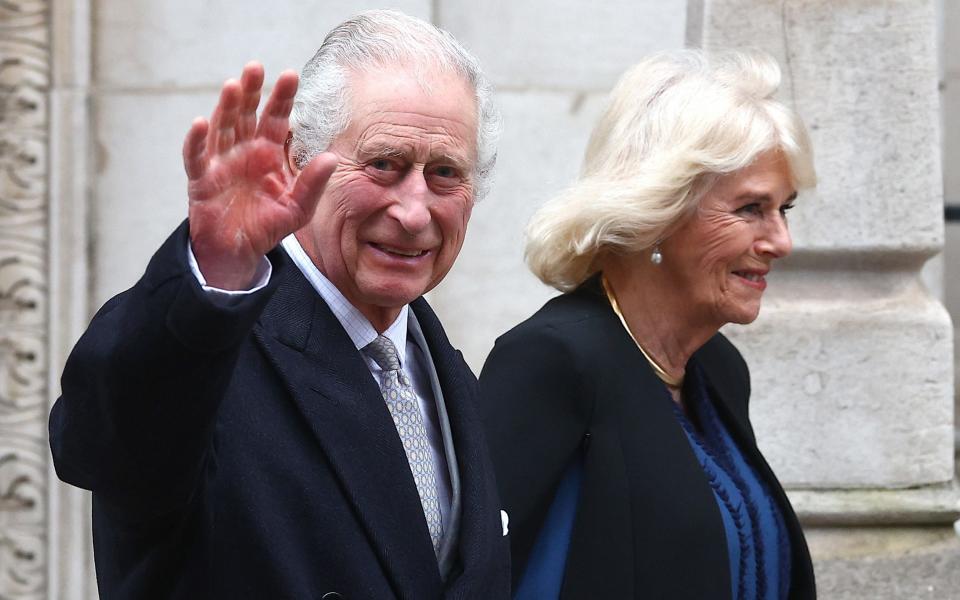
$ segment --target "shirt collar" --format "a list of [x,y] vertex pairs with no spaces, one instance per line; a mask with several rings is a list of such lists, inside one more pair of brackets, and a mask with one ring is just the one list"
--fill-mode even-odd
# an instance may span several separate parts
[[[283,239],[281,244],[294,263],[326,303],[345,330],[357,349],[361,350],[379,336],[376,330],[361,312],[349,302],[339,289],[322,274],[299,243],[294,234],[290,234]],[[409,305],[403,305],[397,318],[383,333],[396,347],[401,365],[405,364],[408,313]]]

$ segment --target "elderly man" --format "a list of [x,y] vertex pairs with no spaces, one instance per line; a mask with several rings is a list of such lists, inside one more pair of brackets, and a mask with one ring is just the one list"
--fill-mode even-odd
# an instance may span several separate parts
[[507,598],[509,591],[508,541],[474,404],[476,381],[422,297],[446,275],[461,247],[474,200],[483,190],[493,159],[497,117],[477,63],[453,38],[429,24],[391,11],[364,13],[336,27],[304,70],[299,92],[296,73],[282,73],[257,120],[263,69],[252,62],[237,81],[226,81],[211,120],[196,119],[184,143],[190,217],[160,248],[137,285],[105,304],[73,351],[63,375],[63,392],[50,417],[51,448],[60,478],[94,492],[93,520],[97,573],[102,598],[264,599]]

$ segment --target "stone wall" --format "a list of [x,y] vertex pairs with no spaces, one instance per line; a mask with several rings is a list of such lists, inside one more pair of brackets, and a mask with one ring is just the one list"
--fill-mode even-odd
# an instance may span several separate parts
[[[960,3],[952,0],[940,0],[941,16],[941,53],[941,97],[943,132],[943,181],[945,202],[960,208]],[[944,301],[953,318],[955,344],[960,338],[960,244],[960,221],[946,223],[944,286]],[[954,372],[960,372],[960,353],[955,353]],[[960,378],[956,378],[956,396],[960,402]]]
[[619,1],[596,3],[546,1],[514,2],[499,0],[481,3],[457,1],[443,2],[438,21],[477,54],[496,86],[503,114],[504,130],[493,192],[473,212],[466,243],[455,267],[430,298],[453,340],[478,374],[496,337],[534,312],[555,292],[541,283],[526,270],[523,260],[523,228],[537,207],[576,177],[592,125],[602,109],[606,93],[623,71],[644,55],[657,50],[684,47],[686,0]]
[[[753,327],[731,331],[751,363],[755,388],[753,413],[760,442],[808,524],[823,526],[940,524],[935,530],[818,529],[810,535],[826,598],[874,598],[878,572],[895,573],[895,564],[933,574],[956,563],[957,551],[943,525],[956,515],[951,426],[952,352],[947,314],[919,282],[920,267],[942,247],[941,184],[960,203],[960,179],[949,167],[940,173],[934,1],[928,0],[635,0],[630,2],[402,0],[388,5],[443,25],[479,55],[498,88],[505,128],[495,188],[474,212],[463,254],[445,282],[430,295],[451,336],[477,371],[497,335],[535,310],[552,292],[527,273],[522,262],[522,228],[536,207],[575,176],[589,130],[612,83],[623,69],[651,50],[695,44],[760,46],[780,57],[786,76],[783,97],[798,108],[813,128],[822,183],[792,214],[798,254],[772,282],[761,320]],[[87,494],[54,481],[46,454],[44,420],[65,356],[98,305],[136,280],[154,249],[187,213],[179,146],[192,117],[209,112],[222,82],[253,57],[265,62],[268,80],[287,67],[299,69],[331,26],[361,9],[384,6],[374,1],[281,3],[243,1],[15,0],[0,5],[0,312],[0,598],[94,599]],[[955,35],[944,35],[945,157],[949,166],[960,156],[960,68]],[[906,597],[944,597],[940,580],[930,590],[920,575],[903,583]],[[960,6],[944,0],[947,29],[960,32]],[[947,256],[946,302],[960,303],[960,293]]]

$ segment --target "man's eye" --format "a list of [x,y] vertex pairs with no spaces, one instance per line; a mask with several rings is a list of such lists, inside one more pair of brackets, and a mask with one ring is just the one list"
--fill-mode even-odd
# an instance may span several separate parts
[[387,159],[378,159],[371,162],[369,166],[379,171],[391,171],[396,170],[396,166],[391,160]]
[[439,166],[433,169],[433,174],[439,177],[446,178],[455,178],[459,177],[459,173],[454,167],[446,166]]

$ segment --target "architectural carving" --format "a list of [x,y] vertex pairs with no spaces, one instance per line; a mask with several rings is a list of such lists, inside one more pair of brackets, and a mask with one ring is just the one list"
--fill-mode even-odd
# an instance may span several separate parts
[[48,450],[46,439],[47,351],[48,329],[47,243],[48,239],[47,192],[48,95],[50,83],[49,9],[47,0],[1,0],[0,5],[0,597],[12,599],[44,599],[46,592],[46,503]]

